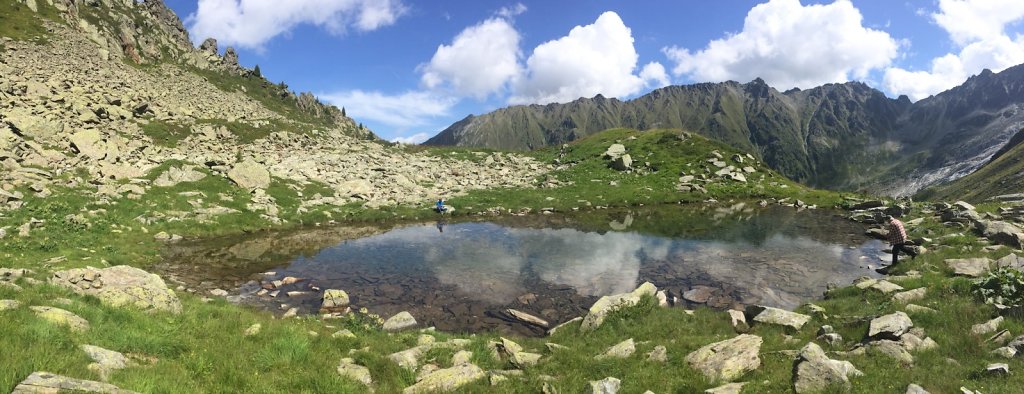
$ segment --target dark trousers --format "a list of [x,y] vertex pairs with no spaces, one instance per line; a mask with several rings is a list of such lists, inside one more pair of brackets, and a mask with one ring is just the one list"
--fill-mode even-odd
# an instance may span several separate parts
[[898,263],[898,259],[900,251],[904,252],[912,257],[916,257],[917,254],[912,248],[908,247],[903,243],[899,243],[892,246],[892,264],[894,265]]

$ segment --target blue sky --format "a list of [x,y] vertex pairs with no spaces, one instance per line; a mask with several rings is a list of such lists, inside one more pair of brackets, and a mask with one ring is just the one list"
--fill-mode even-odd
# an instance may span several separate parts
[[596,94],[628,100],[665,85],[732,80],[747,82],[759,76],[778,89],[808,88],[831,82],[862,81],[894,97],[905,93],[915,101],[953,87],[986,67],[998,71],[1024,62],[1024,2],[1017,0],[931,0],[902,2],[885,0],[639,1],[593,0],[528,1],[294,0],[165,0],[180,15],[196,43],[211,36],[219,40],[221,51],[230,45],[238,50],[241,64],[251,67],[257,64],[270,81],[284,81],[295,91],[310,91],[339,107],[386,139],[419,142],[470,114],[482,114],[507,105],[562,102]]

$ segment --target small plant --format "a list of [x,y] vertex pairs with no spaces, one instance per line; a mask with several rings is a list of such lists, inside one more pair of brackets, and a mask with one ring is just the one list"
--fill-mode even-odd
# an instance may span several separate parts
[[987,304],[999,305],[1011,307],[1018,307],[1024,305],[1024,273],[1016,269],[1001,267],[980,278],[975,281],[975,293]]

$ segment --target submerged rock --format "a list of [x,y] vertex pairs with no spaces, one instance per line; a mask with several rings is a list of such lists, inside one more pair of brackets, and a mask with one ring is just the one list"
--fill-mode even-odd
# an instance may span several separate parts
[[320,313],[343,313],[348,312],[350,300],[348,294],[343,290],[333,289],[329,289],[324,291],[322,298],[322,303],[320,309]]

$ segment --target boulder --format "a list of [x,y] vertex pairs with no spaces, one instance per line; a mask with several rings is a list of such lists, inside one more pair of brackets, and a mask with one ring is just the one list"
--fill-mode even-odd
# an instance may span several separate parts
[[909,384],[907,387],[905,394],[931,394],[927,391],[922,387],[916,384]]
[[652,361],[664,363],[668,361],[667,350],[666,346],[658,345],[651,352],[647,353],[647,360]]
[[898,340],[903,334],[908,332],[913,326],[913,322],[905,312],[896,312],[891,314],[882,316],[874,319],[870,322],[869,327],[868,337],[876,339],[889,339]]
[[21,304],[19,301],[15,300],[2,299],[1,301],[0,299],[0,311],[10,310],[18,308]]
[[73,148],[80,154],[88,157],[94,160],[99,160],[104,158],[107,154],[107,146],[102,140],[102,136],[98,130],[94,129],[89,129],[77,132],[69,136],[69,140]]
[[237,164],[227,173],[228,178],[244,189],[265,189],[270,186],[271,180],[269,171],[262,165],[250,159]]
[[49,120],[39,115],[35,115],[29,109],[15,107],[4,114],[5,116],[4,120],[18,133],[24,136],[30,137],[38,141],[50,140],[57,135],[64,132],[64,127],[63,123]]
[[622,155],[626,153],[626,148],[621,144],[613,144],[605,151],[604,156],[608,158],[613,159],[617,158]]
[[590,389],[589,394],[616,394],[619,390],[622,382],[618,379],[613,377],[608,377],[598,381],[589,381]]
[[730,309],[728,312],[732,326],[737,333],[744,333],[748,332],[750,328],[745,316],[745,314],[741,311]]
[[800,352],[794,362],[793,373],[793,388],[796,393],[809,393],[843,391],[849,391],[852,386],[848,378],[863,375],[850,361],[844,361],[829,359],[821,347],[812,342],[807,344]]
[[744,385],[747,383],[745,382],[740,382],[738,383],[730,383],[720,386],[714,388],[708,389],[703,392],[706,394],[740,394]]
[[37,316],[52,323],[69,327],[72,331],[81,332],[88,330],[90,326],[88,321],[73,313],[59,308],[44,306],[33,306],[29,308],[35,312]]
[[1024,272],[1024,258],[1020,257],[1013,253],[1012,253],[995,261],[995,266],[1005,268],[1013,268]]
[[454,391],[465,385],[486,377],[486,372],[479,367],[473,364],[463,364],[444,369],[440,369],[423,377],[424,378],[412,386],[408,387],[403,390],[403,394],[423,393],[446,392]]
[[629,154],[624,154],[624,155],[614,158],[610,164],[611,168],[612,168],[618,171],[626,171],[631,169],[633,161]]
[[799,331],[811,318],[810,316],[784,310],[783,309],[751,305],[746,308],[745,314],[749,316],[753,316],[753,321],[765,324],[780,325],[792,330]]
[[953,270],[954,274],[971,277],[979,277],[986,274],[991,270],[992,260],[985,258],[967,258],[965,259],[946,259],[945,262],[949,268]]
[[897,293],[893,296],[893,300],[897,302],[905,304],[910,302],[917,301],[923,299],[926,295],[926,287],[921,287],[919,288]]
[[153,181],[153,186],[164,187],[171,187],[183,182],[195,182],[201,180],[207,176],[204,173],[196,170],[190,166],[171,166]]
[[358,180],[351,180],[343,182],[337,186],[336,195],[357,198],[364,200],[370,200],[374,194],[373,191],[373,186],[369,181],[360,179]]
[[50,283],[70,289],[78,294],[96,296],[102,303],[115,307],[131,306],[147,310],[156,310],[181,313],[181,304],[174,292],[167,287],[165,283],[158,275],[149,273],[138,268],[122,265],[103,269],[88,268],[67,270],[55,272],[50,279]]
[[588,314],[584,318],[580,329],[584,332],[592,331],[598,328],[603,322],[609,313],[631,307],[636,306],[645,295],[653,297],[657,292],[657,288],[649,282],[645,282],[632,292],[601,297],[589,310]]
[[54,374],[47,372],[34,372],[14,388],[11,394],[50,393],[67,392],[90,393],[123,394],[135,394],[136,392],[125,390],[113,385],[100,382],[76,379]]
[[615,358],[622,359],[631,356],[636,351],[634,339],[630,338],[609,348],[602,354],[595,357],[595,359],[599,360],[611,358]]
[[348,294],[343,290],[333,289],[329,289],[324,291],[322,298],[322,303],[320,309],[320,313],[346,313],[349,309],[349,302],[350,302]]
[[761,337],[747,334],[742,334],[734,338],[707,345],[687,355],[685,360],[690,367],[700,371],[708,378],[715,381],[734,381],[747,372],[757,369],[760,365],[759,351],[763,341]]
[[971,333],[975,335],[983,335],[992,333],[997,331],[999,326],[1003,321],[1004,319],[1001,315],[984,323],[976,324],[972,326]]
[[129,359],[122,353],[91,345],[82,345],[81,348],[95,363],[88,365],[88,369],[96,372],[100,376],[102,381],[108,381],[110,372],[128,367],[130,363]]
[[399,331],[416,326],[417,323],[414,317],[407,311],[403,311],[387,319],[383,324],[383,328],[385,331],[392,332]]
[[343,358],[337,368],[337,373],[342,376],[356,381],[370,387],[373,382],[371,374],[368,368],[364,366],[356,364],[352,358]]
[[885,339],[870,342],[867,346],[867,350],[873,353],[880,354],[891,358],[899,362],[904,366],[909,366],[913,365],[914,359],[902,342]]
[[1000,221],[993,221],[981,220],[976,223],[976,227],[981,234],[996,244],[1006,245],[1015,249],[1021,249],[1024,245],[1024,231],[1015,225],[1008,222]]

